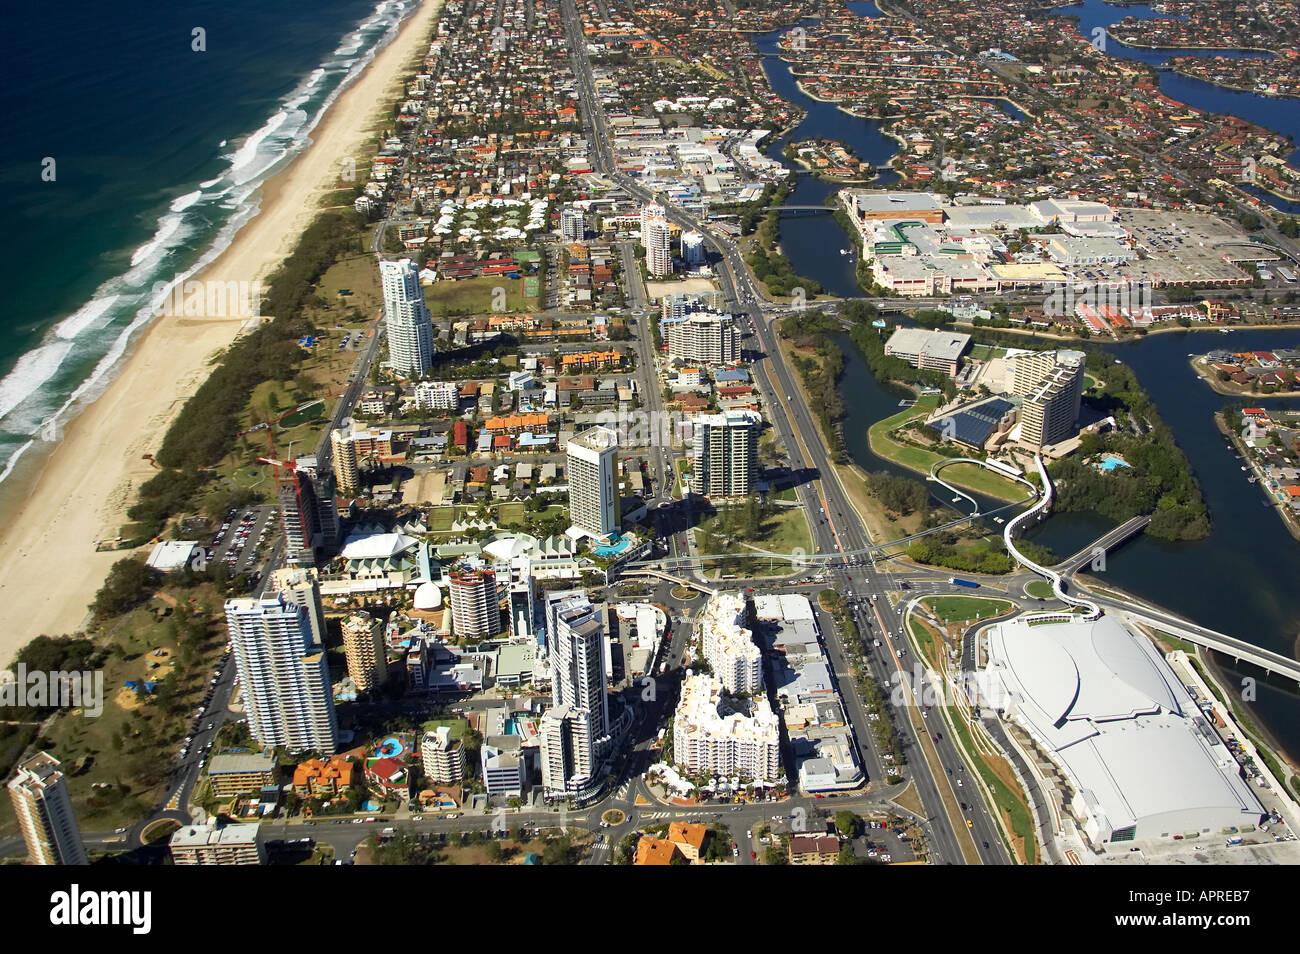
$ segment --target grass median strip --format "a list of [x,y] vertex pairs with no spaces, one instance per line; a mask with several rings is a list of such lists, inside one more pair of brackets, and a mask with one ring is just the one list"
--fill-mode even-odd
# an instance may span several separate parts
[[1014,834],[1012,852],[1019,862],[1031,865],[1037,864],[1037,849],[1032,811],[1009,763],[1000,758],[993,760],[980,755],[975,748],[969,727],[964,721],[960,711],[950,707],[948,711],[949,723],[959,738],[968,760],[973,763],[990,792],[1006,827]]

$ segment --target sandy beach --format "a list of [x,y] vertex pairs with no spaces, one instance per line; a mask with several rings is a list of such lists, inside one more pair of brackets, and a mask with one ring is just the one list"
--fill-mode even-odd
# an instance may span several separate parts
[[[143,455],[155,452],[175,414],[206,377],[211,360],[234,339],[245,319],[163,316],[147,329],[104,394],[70,422],[63,440],[38,473],[25,475],[27,497],[14,505],[0,535],[0,665],[9,665],[16,651],[37,635],[72,633],[82,626],[90,603],[112,564],[129,551],[95,552],[94,541],[115,537],[138,486],[157,471]],[[397,37],[382,50],[358,79],[339,96],[311,135],[312,144],[264,186],[260,212],[239,231],[230,247],[196,278],[219,282],[262,281],[284,259],[316,212],[323,194],[341,186],[338,177],[345,158],[366,159],[374,122],[397,94],[399,77],[407,64],[423,50],[443,0],[425,0],[423,6],[405,20]]]

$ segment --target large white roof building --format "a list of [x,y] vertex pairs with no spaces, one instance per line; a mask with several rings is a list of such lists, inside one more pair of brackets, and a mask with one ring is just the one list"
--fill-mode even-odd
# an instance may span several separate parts
[[779,731],[778,718],[763,694],[756,694],[749,702],[749,714],[734,710],[724,699],[721,680],[703,673],[686,676],[674,718],[673,739],[673,759],[687,774],[704,773],[723,776],[738,773],[755,781],[774,782],[781,778]]
[[1148,640],[1135,636],[1111,615],[1094,620],[1026,616],[997,625],[989,630],[987,668],[980,673],[980,690],[986,701],[1028,734],[1039,751],[1060,768],[1074,794],[1069,807],[1093,845],[1221,832],[1231,826],[1258,823],[1265,810],[1240,772],[1240,767],[1176,675]]
[[728,693],[757,693],[762,685],[762,662],[761,653],[753,638],[751,630],[745,627],[745,600],[739,593],[718,593],[712,596],[700,619],[704,655],[715,674],[721,679],[723,687]]

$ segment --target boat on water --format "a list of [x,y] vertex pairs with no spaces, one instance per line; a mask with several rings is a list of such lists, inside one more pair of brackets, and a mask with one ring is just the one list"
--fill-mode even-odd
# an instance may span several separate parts
[[841,255],[846,255],[848,254],[848,250],[844,249],[841,249],[840,252]]

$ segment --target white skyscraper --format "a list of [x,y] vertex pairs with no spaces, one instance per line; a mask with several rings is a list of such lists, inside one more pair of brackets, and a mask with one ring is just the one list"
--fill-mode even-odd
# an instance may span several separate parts
[[449,573],[449,592],[453,629],[456,635],[473,639],[488,638],[498,635],[502,629],[500,604],[495,573],[491,570],[477,570],[462,568]]
[[594,738],[591,732],[589,711],[560,706],[545,710],[539,728],[542,782],[545,795],[549,797],[581,796],[590,792],[597,784]]
[[645,221],[643,228],[643,241],[646,263],[650,276],[663,277],[672,275],[671,228],[666,218],[650,218]]
[[567,443],[567,471],[570,517],[572,524],[598,537],[603,537],[618,531],[620,526],[620,507],[615,483],[618,440],[616,431],[603,426],[597,426],[583,432]]
[[409,258],[398,261],[382,261],[380,265],[390,364],[397,373],[410,378],[419,378],[431,367],[434,353],[434,332],[431,315],[427,307],[419,280],[418,268]]
[[752,631],[745,626],[745,600],[741,595],[734,593],[717,593],[710,600],[698,624],[702,633],[703,655],[727,692],[734,694],[753,694],[758,692],[762,685],[761,653],[753,638]]
[[640,223],[642,244],[646,244],[647,224],[652,221],[666,219],[666,211],[663,205],[655,202],[651,202],[643,206],[640,211]]
[[605,651],[604,628],[588,598],[583,594],[564,601],[555,607],[556,627],[548,636],[548,654],[551,665],[553,705],[557,707],[566,705],[591,712],[592,735],[598,739],[608,731],[610,724],[605,672]]
[[697,231],[684,232],[681,238],[682,257],[688,267],[699,267],[707,264],[707,258],[704,235]]
[[331,755],[338,747],[338,729],[323,641],[324,623],[318,588],[314,581],[303,580],[278,593],[257,598],[228,599],[224,607],[251,732],[262,745],[279,745],[291,751],[317,751]]
[[564,240],[568,242],[581,242],[585,234],[585,224],[583,210],[575,207],[569,207],[562,210],[560,218],[561,233]]
[[603,758],[610,748],[610,721],[605,666],[605,630],[585,594],[579,593],[552,605],[551,614],[554,624],[548,636],[548,653],[552,671],[552,707],[544,713],[540,729],[543,786],[547,797],[587,797],[598,792],[601,780],[599,769]]
[[88,865],[89,861],[75,817],[60,763],[45,752],[41,752],[17,767],[17,775],[7,784],[17,820],[27,846],[29,863],[41,865]]

